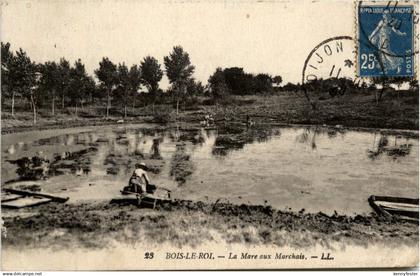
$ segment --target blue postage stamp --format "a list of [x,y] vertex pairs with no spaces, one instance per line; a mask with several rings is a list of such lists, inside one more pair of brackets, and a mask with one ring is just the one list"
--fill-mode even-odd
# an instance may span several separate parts
[[358,75],[361,77],[378,77],[382,76],[399,77],[414,76],[414,40],[413,35],[414,29],[413,18],[414,6],[367,5],[358,7],[358,63]]

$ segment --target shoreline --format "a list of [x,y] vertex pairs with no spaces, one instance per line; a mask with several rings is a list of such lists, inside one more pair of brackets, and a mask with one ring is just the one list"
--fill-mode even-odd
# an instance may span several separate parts
[[320,126],[325,125],[333,127],[339,125],[344,128],[379,129],[402,131],[419,131],[418,102],[418,93],[414,91],[409,91],[398,96],[387,92],[380,104],[375,104],[372,93],[358,93],[350,94],[337,98],[329,98],[319,102],[318,108],[314,109],[310,108],[306,100],[297,93],[287,92],[270,95],[260,95],[232,96],[228,103],[222,104],[209,103],[209,98],[199,96],[195,104],[187,109],[181,109],[178,115],[175,115],[175,109],[171,104],[165,103],[151,107],[152,106],[137,107],[130,112],[125,120],[116,105],[112,114],[107,119],[103,112],[103,106],[87,106],[78,116],[74,116],[71,107],[60,111],[53,116],[47,108],[39,110],[38,121],[34,126],[32,122],[32,114],[26,111],[20,112],[12,117],[8,108],[2,110],[2,134],[33,130],[52,129],[71,127],[106,125],[118,125],[118,121],[124,120],[124,123],[161,123],[161,125],[172,125],[176,119],[179,123],[194,124],[200,124],[204,119],[206,115],[210,115],[217,124],[236,122],[246,123],[248,115],[255,125],[267,124],[276,125]]
[[397,246],[418,243],[418,222],[403,219],[382,217],[373,212],[369,215],[346,216],[335,213],[331,216],[321,212],[315,213],[307,213],[303,210],[298,212],[274,209],[270,206],[223,203],[208,203],[185,200],[160,201],[154,210],[129,204],[125,202],[116,203],[104,202],[86,202],[78,204],[58,204],[52,203],[32,208],[27,215],[9,216],[3,217],[6,233],[2,240],[3,248],[22,248],[26,249],[37,248],[48,248],[61,249],[69,247],[97,249],[110,247],[114,241],[123,244],[150,242],[156,245],[168,242],[172,246],[181,248],[185,246],[198,247],[207,242],[218,240],[224,243],[233,245],[237,244],[253,246],[273,245],[277,247],[289,246],[303,249],[319,245],[326,247],[333,243],[361,246],[380,245]]
[[[67,121],[66,125],[62,124],[49,124],[30,126],[25,126],[14,128],[13,127],[1,128],[1,134],[6,135],[34,131],[38,131],[58,129],[69,129],[83,127],[110,126],[138,125],[143,124],[149,124],[166,129],[170,129],[176,126],[175,122],[164,124],[151,121],[138,121],[130,120],[119,123],[115,120],[110,119],[105,121],[101,120],[94,120],[80,121],[76,120],[74,124],[73,121],[69,126]],[[413,129],[390,128],[374,127],[352,126],[341,125],[315,124],[309,124],[303,123],[301,124],[295,123],[269,122],[267,123],[258,123],[257,126],[276,127],[312,127],[318,127],[331,128],[352,131],[360,131],[365,132],[374,131],[383,134],[396,135],[400,135],[411,138],[419,138],[419,129]],[[195,122],[179,121],[178,124],[190,124],[187,128],[181,130],[185,131],[189,131],[187,130],[203,127]],[[226,124],[242,124],[242,121],[230,121]],[[217,129],[218,124],[214,124],[211,128]]]

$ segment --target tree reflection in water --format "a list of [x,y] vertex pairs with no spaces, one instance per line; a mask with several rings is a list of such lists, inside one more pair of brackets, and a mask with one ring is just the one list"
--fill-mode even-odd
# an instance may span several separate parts
[[296,141],[299,143],[305,144],[309,144],[311,147],[311,149],[316,150],[317,147],[316,142],[316,137],[320,131],[319,132],[318,128],[312,129],[309,127],[308,126],[301,134],[296,137]]
[[153,139],[153,143],[150,152],[150,159],[154,159],[161,160],[162,158],[160,150],[160,144],[163,140],[163,138],[162,137],[158,137]]
[[373,149],[368,150],[368,157],[372,160],[376,160],[381,156],[385,154],[388,156],[392,157],[393,160],[397,160],[399,158],[409,155],[411,151],[412,145],[411,143],[407,143],[407,139],[405,142],[401,143],[398,142],[401,137],[395,136],[394,139],[394,145],[390,145],[389,137],[385,135],[380,135],[378,142],[376,144],[377,135],[375,132],[374,136]]
[[274,136],[280,136],[281,134],[279,129],[270,128],[262,126],[256,126],[251,128],[244,126],[227,125],[220,129],[219,130],[215,142],[212,149],[212,154],[219,157],[227,156],[231,151],[243,149],[246,144],[251,144],[256,141],[260,143],[266,142]]
[[176,146],[176,150],[173,156],[172,155],[171,163],[170,176],[174,177],[175,181],[180,185],[183,185],[186,181],[188,176],[189,176],[194,172],[195,168],[190,155],[187,152],[185,143],[178,143]]

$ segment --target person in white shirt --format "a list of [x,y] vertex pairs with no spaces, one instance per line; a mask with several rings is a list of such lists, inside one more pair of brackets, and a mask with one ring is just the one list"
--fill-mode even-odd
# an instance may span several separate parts
[[140,193],[149,192],[148,186],[152,186],[146,172],[148,168],[147,167],[145,163],[137,163],[135,166],[136,168],[133,173],[133,174],[130,179],[129,184],[131,188],[132,191],[136,193]]

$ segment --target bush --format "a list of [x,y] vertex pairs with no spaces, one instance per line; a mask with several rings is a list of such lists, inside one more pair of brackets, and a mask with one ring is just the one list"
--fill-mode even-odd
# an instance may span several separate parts
[[161,123],[164,124],[175,121],[176,115],[174,110],[169,106],[156,106],[153,113],[153,121],[157,123]]
[[190,97],[185,100],[183,104],[184,104],[184,110],[198,110],[199,102],[200,104],[198,97]]

